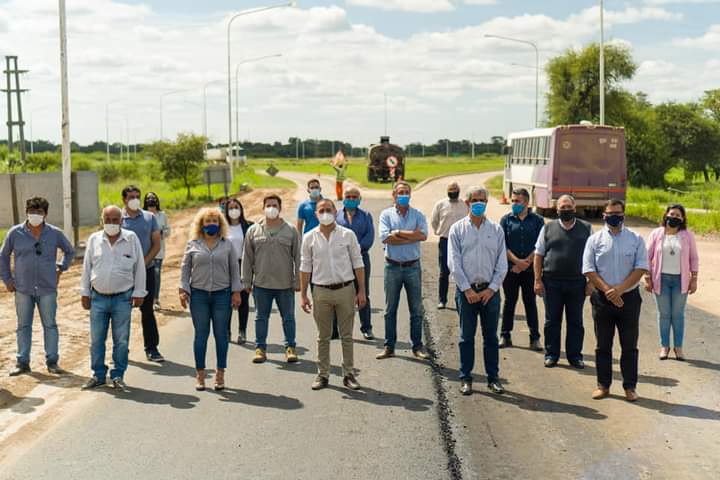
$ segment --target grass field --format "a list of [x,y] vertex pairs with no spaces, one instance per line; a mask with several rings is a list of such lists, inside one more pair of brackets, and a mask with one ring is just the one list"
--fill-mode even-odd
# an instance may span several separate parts
[[[449,174],[479,173],[503,169],[503,160],[501,156],[483,155],[473,159],[469,157],[414,157],[406,160],[406,180],[413,185],[417,184],[429,178]],[[334,171],[330,165],[328,159],[306,159],[298,162],[284,159],[278,160],[251,160],[249,164],[251,168],[266,169],[271,163],[281,171],[290,171],[317,174],[334,175]],[[347,176],[354,181],[364,187],[379,189],[392,189],[391,183],[376,183],[367,181],[367,162],[365,158],[360,159],[356,157],[350,160]]]

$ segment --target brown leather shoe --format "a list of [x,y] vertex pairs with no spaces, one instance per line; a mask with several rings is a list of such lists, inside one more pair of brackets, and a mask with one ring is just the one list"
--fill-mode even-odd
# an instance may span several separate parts
[[329,383],[328,379],[319,375],[318,375],[315,380],[312,384],[311,386],[312,390],[319,390],[323,389],[327,387]]
[[610,390],[604,387],[600,386],[598,386],[592,393],[592,399],[597,400],[603,399],[608,397],[610,393]]
[[388,347],[384,347],[383,351],[377,355],[376,354],[376,359],[384,359],[391,358],[395,356],[395,354],[394,350]]
[[423,360],[428,360],[432,357],[427,353],[423,347],[421,347],[413,351],[413,355],[417,358]]
[[286,348],[286,352],[285,354],[287,363],[294,363],[298,362],[298,358],[295,347],[288,347]]
[[260,364],[265,362],[267,358],[266,353],[262,348],[256,348],[255,352],[255,356],[253,358],[252,363]]
[[353,374],[348,374],[344,376],[343,382],[344,386],[352,390],[359,390],[361,387],[359,383],[358,383]]
[[635,389],[627,389],[625,390],[626,400],[629,402],[636,402],[639,398],[639,397]]

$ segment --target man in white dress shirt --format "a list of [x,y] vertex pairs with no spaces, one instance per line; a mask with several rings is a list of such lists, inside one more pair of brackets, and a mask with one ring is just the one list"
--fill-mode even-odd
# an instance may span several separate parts
[[109,326],[112,326],[113,351],[112,355],[114,367],[109,373],[114,388],[125,390],[124,376],[128,363],[128,350],[132,308],[142,306],[146,292],[146,272],[142,247],[138,238],[132,231],[121,228],[122,218],[122,210],[116,206],[108,206],[103,211],[103,231],[95,232],[88,238],[82,273],[80,290],[83,309],[90,310],[90,322],[91,342],[90,351],[93,376],[82,388],[91,389],[105,384],[108,368],[105,364],[105,346]]
[[[320,226],[304,234],[300,266],[301,284],[301,306],[307,314],[312,310],[318,330],[318,375],[312,386],[312,390],[319,390],[328,386],[330,365],[330,342],[332,333],[333,317],[336,315],[343,353],[343,385],[357,391],[360,387],[354,375],[352,331],[356,304],[361,309],[366,303],[364,265],[359,243],[353,231],[336,224],[337,211],[333,202],[327,198],[317,202],[316,213]],[[315,304],[314,310],[306,292],[312,276],[313,286],[312,297]],[[354,283],[357,279],[358,289],[356,293]]]

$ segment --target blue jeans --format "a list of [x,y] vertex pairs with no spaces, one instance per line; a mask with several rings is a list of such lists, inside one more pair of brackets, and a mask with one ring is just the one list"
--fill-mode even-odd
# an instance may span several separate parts
[[586,280],[582,278],[575,280],[569,280],[551,279],[545,276],[543,282],[545,293],[543,297],[545,308],[545,323],[544,327],[545,347],[545,358],[557,361],[560,357],[561,341],[561,331],[563,312],[566,318],[566,337],[565,344],[566,356],[569,361],[582,360],[582,351],[584,339],[583,310],[585,299]]
[[658,323],[661,342],[661,346],[668,348],[670,347],[670,332],[672,329],[673,335],[673,346],[676,348],[682,348],[684,335],[684,326],[685,308],[687,300],[687,294],[683,294],[681,288],[681,276],[677,275],[661,274],[661,290],[660,295],[656,295],[656,300],[658,312]]
[[227,357],[229,341],[229,325],[232,312],[231,298],[232,293],[230,288],[211,292],[203,290],[191,288],[190,305],[190,310],[195,331],[193,347],[196,369],[205,369],[207,347],[211,326],[215,340],[217,365],[217,369],[225,369],[227,365]]
[[418,350],[423,346],[422,339],[422,323],[424,315],[424,310],[422,300],[422,278],[420,261],[411,266],[405,267],[390,264],[386,262],[384,274],[384,286],[386,298],[385,329],[385,340],[384,345],[394,351],[397,338],[397,313],[402,287],[405,289],[410,315],[410,334],[413,350]]
[[271,312],[273,301],[276,303],[282,320],[282,325],[285,338],[285,347],[296,347],[295,294],[294,289],[268,289],[260,287],[254,287],[253,292],[255,301],[256,313],[255,327],[256,339],[256,348],[267,349],[267,340],[269,325],[269,319]]
[[498,291],[486,305],[480,303],[470,304],[464,293],[456,289],[456,303],[459,309],[460,319],[460,340],[459,344],[460,358],[460,379],[472,381],[472,375],[475,359],[475,338],[479,316],[480,317],[481,331],[483,338],[483,356],[488,383],[499,379],[499,345],[497,332],[500,312],[500,295]]
[[90,348],[91,368],[95,377],[102,381],[106,378],[108,368],[105,364],[106,342],[109,327],[112,326],[112,337],[113,341],[112,356],[114,367],[110,372],[111,378],[123,378],[128,365],[128,352],[131,323],[132,301],[132,289],[127,292],[113,296],[105,296],[92,291],[91,296],[90,325],[91,343]]
[[159,303],[159,297],[161,281],[161,274],[163,259],[157,258],[153,260],[153,269],[155,281],[154,299],[155,303]]
[[17,364],[29,365],[32,341],[32,328],[35,306],[38,308],[44,332],[44,344],[46,355],[46,365],[57,364],[59,358],[58,351],[59,336],[56,321],[57,299],[57,293],[38,296],[25,294],[15,291],[15,298],[17,321],[16,337],[18,350],[17,359]]

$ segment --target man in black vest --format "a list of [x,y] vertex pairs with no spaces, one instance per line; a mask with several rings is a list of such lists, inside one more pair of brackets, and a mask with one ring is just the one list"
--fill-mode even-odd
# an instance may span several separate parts
[[557,210],[559,219],[545,225],[539,235],[536,246],[534,262],[534,290],[537,295],[543,296],[545,307],[545,323],[544,327],[545,347],[545,367],[551,368],[557,365],[560,354],[562,316],[565,311],[567,326],[565,348],[567,358],[571,366],[580,369],[584,368],[582,349],[584,336],[583,317],[583,309],[585,298],[592,291],[582,272],[582,258],[586,242],[592,233],[591,224],[576,218],[576,208],[575,199],[570,195],[563,195],[558,199]]

